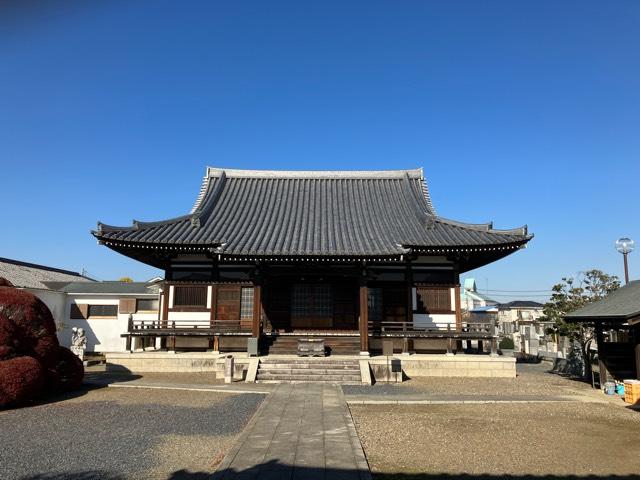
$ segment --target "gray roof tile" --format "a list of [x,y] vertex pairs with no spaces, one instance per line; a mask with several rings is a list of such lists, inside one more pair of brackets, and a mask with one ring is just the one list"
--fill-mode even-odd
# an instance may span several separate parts
[[630,282],[623,287],[611,293],[606,297],[596,302],[594,302],[566,315],[565,318],[571,321],[587,321],[599,318],[603,319],[607,318],[624,320],[640,316],[640,280],[636,280]]
[[49,289],[45,282],[93,282],[93,280],[76,272],[36,264],[5,258],[0,258],[0,277],[8,279],[15,287],[42,289]]
[[296,172],[239,170],[208,168],[200,193],[190,214],[161,222],[134,222],[132,227],[114,227],[99,223],[94,235],[102,241],[143,245],[222,246],[224,254],[247,255],[341,255],[356,256],[401,254],[409,247],[485,246],[524,243],[531,238],[525,227],[506,231],[494,230],[491,225],[470,225],[436,216],[421,169],[413,170],[346,172]]

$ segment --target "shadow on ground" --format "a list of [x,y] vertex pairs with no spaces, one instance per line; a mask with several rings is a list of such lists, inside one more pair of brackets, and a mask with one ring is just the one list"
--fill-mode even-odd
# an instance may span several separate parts
[[98,388],[105,387],[111,384],[117,383],[128,382],[142,378],[142,375],[134,374],[128,371],[123,371],[119,372],[87,372],[84,377],[83,386],[89,388]]
[[[304,468],[297,467],[294,472],[293,467],[274,461],[270,461],[248,470],[238,471],[232,469],[219,471],[215,473],[201,472],[192,472],[181,470],[174,472],[168,476],[166,480],[224,480],[237,478],[267,480],[283,479],[296,480],[359,480],[366,479],[368,475],[351,470],[336,469]],[[495,480],[499,479],[510,480],[640,480],[640,474],[616,475],[539,475],[463,474],[415,473],[379,473],[373,475],[373,480]],[[46,474],[23,477],[19,480],[128,480],[125,476],[115,475],[102,471],[83,471],[63,474]]]
[[0,408],[0,410],[10,410],[57,403],[62,401],[84,396],[90,391],[99,388],[103,388],[113,383],[126,382],[141,378],[141,376],[128,373],[116,374],[114,375],[96,374],[89,373],[85,375],[82,386],[75,390],[67,392],[50,394],[42,398],[36,400],[32,403],[24,406]]

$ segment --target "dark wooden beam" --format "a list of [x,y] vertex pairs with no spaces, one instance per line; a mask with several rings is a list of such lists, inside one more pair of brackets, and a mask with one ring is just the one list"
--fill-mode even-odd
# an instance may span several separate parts
[[363,276],[360,281],[359,294],[359,317],[360,349],[361,353],[369,353],[368,332],[368,289],[366,281],[366,276]]
[[636,374],[636,378],[640,380],[640,344],[635,345],[635,358]]
[[460,285],[456,285],[454,288],[455,302],[455,311],[456,331],[462,331],[462,319],[461,306],[460,289]]
[[256,337],[256,338],[260,336],[261,323],[262,307],[262,288],[259,282],[253,286],[253,307],[252,330],[252,337]]
[[212,286],[211,284],[212,290],[211,306],[210,315],[211,326],[213,329],[214,325],[214,321],[216,320],[217,310],[218,284],[213,284]]
[[[162,309],[161,324],[165,329],[168,325],[169,304],[170,294],[170,285],[165,281],[162,292]],[[167,339],[162,337],[161,342],[161,349],[167,349]]]
[[407,261],[406,269],[406,273],[405,277],[407,293],[406,306],[406,322],[410,323],[413,322],[413,297],[412,293],[413,287],[413,277],[411,267],[411,263]]

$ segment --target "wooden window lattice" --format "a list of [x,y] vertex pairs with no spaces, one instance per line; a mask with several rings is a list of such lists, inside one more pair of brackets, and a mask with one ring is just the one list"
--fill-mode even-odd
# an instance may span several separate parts
[[88,305],[88,318],[95,317],[117,317],[118,311],[118,305]]
[[452,313],[451,296],[450,288],[446,287],[416,287],[417,308],[416,309],[417,313]]
[[191,307],[206,308],[207,302],[207,286],[174,286],[173,305],[175,307]]
[[254,287],[242,287],[241,291],[240,310],[240,318],[245,320],[253,318],[254,296]]

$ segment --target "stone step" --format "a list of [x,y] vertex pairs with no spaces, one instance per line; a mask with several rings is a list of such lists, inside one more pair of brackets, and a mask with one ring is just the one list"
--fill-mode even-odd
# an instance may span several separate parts
[[280,363],[272,363],[264,364],[261,362],[259,366],[260,368],[277,369],[283,368],[288,369],[313,369],[334,370],[338,370],[359,369],[359,363],[349,364],[341,364],[315,363],[304,364],[284,362]]
[[279,384],[283,383],[300,384],[308,383],[317,384],[328,384],[337,385],[335,384],[344,385],[361,385],[361,381],[345,381],[323,380],[316,380],[318,379],[310,380],[301,380],[297,379],[291,380],[261,380],[257,379],[255,383],[268,384]]
[[268,365],[273,364],[285,364],[308,365],[316,365],[321,364],[341,366],[354,365],[359,365],[359,360],[331,360],[324,357],[319,358],[270,358],[260,359],[260,364]]
[[258,373],[256,380],[258,382],[266,380],[277,381],[312,381],[335,382],[355,382],[359,383],[362,377],[358,374],[340,375],[296,375],[282,374],[262,373]]
[[360,370],[355,368],[349,369],[316,369],[276,368],[271,368],[267,369],[259,368],[258,375],[265,374],[276,374],[299,375],[360,375]]

